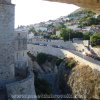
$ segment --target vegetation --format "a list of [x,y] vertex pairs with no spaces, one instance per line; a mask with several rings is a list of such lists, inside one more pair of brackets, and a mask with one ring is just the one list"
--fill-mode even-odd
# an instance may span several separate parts
[[71,30],[73,29],[68,29],[64,28],[61,30],[61,37],[62,37],[64,41],[66,41],[70,39],[72,40],[74,38],[83,38],[83,33],[81,32]]
[[83,40],[90,40],[90,36],[93,35],[89,32],[86,32],[83,36]]
[[57,59],[56,64],[58,67],[61,63],[62,61],[63,63],[63,59]]
[[72,32],[72,30],[70,29],[63,28],[61,31],[61,36],[65,42],[66,41],[69,40],[70,35]]
[[35,33],[36,33],[36,31],[34,27],[30,27],[29,32],[30,34],[30,32]]
[[94,46],[94,48],[100,48],[100,45],[96,45],[98,46]]
[[100,72],[94,69],[94,71],[91,67],[84,65],[79,65],[73,69],[70,75],[67,83],[68,83],[72,90],[74,97],[77,96],[82,96],[83,100],[91,100],[89,99],[94,100],[98,100],[100,97],[100,88],[99,90],[100,84],[100,77],[99,79],[100,75]]
[[91,11],[83,9],[84,10],[77,11],[67,16],[70,17],[75,16],[79,16],[83,14],[85,16],[90,16],[88,17],[95,15],[95,13]]
[[37,60],[36,59],[36,57],[29,52],[31,51],[27,52],[27,54],[31,59],[33,61]]
[[56,40],[61,38],[56,35],[50,35],[50,36],[49,40],[50,39]]
[[98,33],[94,33],[90,38],[91,44],[93,46],[98,46],[96,45],[100,46],[100,32],[96,32]]
[[79,20],[79,27],[82,27],[94,25],[99,25],[100,24],[100,20],[98,18],[90,17],[87,16],[82,18]]
[[66,68],[71,69],[76,66],[77,62],[72,58],[68,58],[66,64]]
[[[50,85],[46,80],[37,78],[36,80],[35,78],[35,87],[36,93],[38,96],[41,95],[48,95],[52,94],[52,90],[50,86]],[[45,100],[42,98],[38,98],[38,100]]]
[[43,64],[45,63],[47,59],[47,55],[43,53],[39,53],[37,56],[37,60],[38,64],[42,65]]
[[45,63],[47,61],[51,62],[52,61],[54,60],[55,62],[58,58],[57,57],[47,54],[43,53],[39,53],[39,55],[38,53],[36,58],[39,65],[41,65]]

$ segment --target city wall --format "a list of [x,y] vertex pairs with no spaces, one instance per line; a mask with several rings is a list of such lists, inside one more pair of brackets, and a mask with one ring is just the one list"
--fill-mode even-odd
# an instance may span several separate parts
[[32,74],[30,74],[27,78],[20,81],[19,81],[6,85],[8,97],[8,100],[20,100],[18,99],[25,100],[33,100],[33,99],[34,98],[34,99],[35,100],[38,100],[35,98],[34,97],[35,96],[36,97],[35,89],[34,84],[34,75]]

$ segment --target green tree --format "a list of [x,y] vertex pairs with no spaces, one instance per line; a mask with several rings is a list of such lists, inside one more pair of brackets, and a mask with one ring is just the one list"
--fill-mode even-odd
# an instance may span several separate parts
[[72,39],[73,35],[72,37],[73,31],[74,30],[63,28],[61,30],[61,36],[65,42],[66,41],[70,39],[68,38]]
[[83,38],[83,33],[78,31],[75,31],[75,33],[73,33],[73,38]]
[[[38,95],[47,94],[51,94],[52,92],[52,90],[49,83],[47,82],[49,81],[45,81],[47,80],[37,78],[36,80],[35,78],[35,84],[36,94]],[[39,100],[41,100],[40,98]]]
[[28,32],[31,33],[29,32],[36,33],[36,31],[34,27],[31,27]]
[[93,46],[100,45],[100,32],[96,32],[98,33],[94,33],[90,38],[91,44]]
[[84,40],[90,40],[91,33],[90,32],[86,32],[83,37]]
[[83,38],[83,33],[78,31],[73,31],[72,29],[68,29],[64,28],[61,30],[61,37],[62,37],[64,41],[66,41],[70,39],[71,40],[74,38]]
[[47,55],[43,53],[39,53],[37,56],[37,61],[39,65],[41,65],[45,63],[47,59]]

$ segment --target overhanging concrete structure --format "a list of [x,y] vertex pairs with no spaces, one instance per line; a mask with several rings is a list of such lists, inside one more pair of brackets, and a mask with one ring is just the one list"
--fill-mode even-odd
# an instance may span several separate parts
[[89,9],[97,13],[98,14],[100,14],[100,0],[46,0],[46,1],[59,2],[64,3],[77,5],[77,6]]

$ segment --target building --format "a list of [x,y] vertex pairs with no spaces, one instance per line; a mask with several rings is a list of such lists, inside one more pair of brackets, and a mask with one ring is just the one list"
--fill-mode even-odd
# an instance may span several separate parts
[[56,36],[60,37],[61,33],[61,31],[60,30],[56,30]]
[[13,80],[14,80],[14,47],[13,43],[14,39],[14,11],[15,7],[12,3],[11,5],[11,0],[0,0],[0,88],[2,88],[2,85],[5,86],[5,84]]
[[28,63],[27,54],[27,36],[28,32],[26,31],[20,31],[16,30],[15,33],[15,67],[21,67],[19,68],[23,67],[21,68],[25,67],[28,67]]
[[[17,97],[12,97],[15,95],[19,95],[24,94],[22,95],[28,94],[26,95],[31,95],[35,96],[34,100],[37,100],[34,86],[34,74],[29,70],[28,69],[30,68],[26,68],[28,64],[27,63],[27,54],[26,56],[27,50],[27,39],[26,32],[22,32],[18,31],[14,32],[14,16],[15,10],[14,12],[15,7],[11,2],[11,0],[0,0],[0,100],[16,100]],[[23,100],[22,99],[21,97],[17,99],[19,99],[19,100]],[[25,98],[25,100],[30,100],[27,98]],[[17,75],[16,77],[16,73],[18,73]],[[22,70],[23,67],[23,72]],[[19,71],[18,69],[19,67]]]

